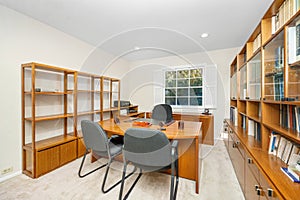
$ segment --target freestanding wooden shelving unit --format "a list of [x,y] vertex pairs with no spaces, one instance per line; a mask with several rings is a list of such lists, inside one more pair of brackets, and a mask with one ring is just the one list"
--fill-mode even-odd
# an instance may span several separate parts
[[[93,74],[66,69],[38,63],[28,63],[22,65],[22,139],[23,173],[31,177],[36,178],[65,164],[83,155],[85,151],[85,148],[82,136],[80,122],[84,119],[99,121],[107,118],[111,118],[115,115],[119,115],[120,111],[120,80],[115,78],[105,77]],[[118,106],[113,105],[115,100]],[[132,107],[137,110],[137,106]]]
[[[299,199],[300,193],[300,184],[294,183],[279,168],[287,166],[280,156],[269,153],[270,138],[272,134],[276,134],[280,137],[288,140],[296,147],[300,147],[300,141],[299,132],[292,126],[286,126],[283,120],[286,114],[281,110],[285,107],[298,108],[300,105],[300,68],[299,61],[293,61],[294,46],[300,45],[299,37],[299,33],[292,33],[293,29],[300,29],[300,20],[299,1],[291,0],[275,0],[262,19],[238,55],[236,56],[231,64],[231,97],[230,101],[231,111],[231,119],[224,122],[228,125],[228,138],[225,143],[230,156],[239,182],[244,193],[245,199]],[[295,40],[292,39],[291,34],[295,34]]]
[[[35,178],[52,170],[76,158],[77,157],[76,144],[77,140],[76,125],[74,112],[76,111],[76,93],[74,92],[76,89],[76,82],[75,71],[60,68],[36,63],[22,64],[22,130],[23,172],[28,175]],[[58,128],[58,133],[49,133],[49,135],[53,135],[55,136],[45,137],[40,130],[44,127],[39,123],[50,122],[50,123],[54,121],[61,124],[63,126]],[[43,107],[51,105],[53,99],[61,103],[60,107],[53,110],[48,110],[48,112],[43,112]],[[45,75],[45,73],[53,77],[53,80],[45,81],[45,83],[38,78]],[[74,99],[71,109],[68,109],[68,98]],[[71,90],[68,86],[68,79],[73,79],[73,87]],[[75,122],[73,124],[69,124],[70,120]],[[28,78],[31,81],[24,81]],[[72,110],[73,112],[68,112],[68,110]],[[52,85],[52,89],[48,87]]]

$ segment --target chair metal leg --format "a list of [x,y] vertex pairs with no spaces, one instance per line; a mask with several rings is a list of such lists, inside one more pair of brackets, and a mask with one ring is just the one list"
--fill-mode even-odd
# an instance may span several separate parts
[[[103,193],[107,193],[108,192],[114,188],[123,181],[123,177],[123,175],[121,180],[120,180],[116,183],[106,190],[105,189],[105,185],[106,181],[109,171],[110,166],[112,162],[112,160],[109,160],[106,170],[106,172],[103,180],[102,187],[101,189]],[[136,170],[136,166],[131,173],[130,172],[127,176],[126,175],[124,179],[126,179],[132,175]],[[124,176],[124,171],[123,174]]]
[[91,171],[86,173],[86,174],[81,175],[81,171],[83,167],[86,156],[88,152],[87,150],[84,155],[79,169],[78,174],[79,177],[82,178],[100,169],[106,166],[107,164],[107,163],[95,169],[91,170]]
[[[122,181],[119,194],[119,200],[122,200],[124,186],[125,181],[125,177],[127,165],[127,163],[124,163],[123,173],[122,177]],[[129,190],[124,197],[124,199],[123,200],[126,200],[133,189],[138,181],[142,175],[142,170],[141,168],[138,176],[134,182]],[[136,167],[135,168],[136,170]]]
[[142,170],[140,167],[140,171],[138,176],[134,182],[125,196],[124,195],[124,200],[126,200],[129,196],[129,195],[135,186],[142,175]]
[[127,164],[128,163],[124,162],[123,167],[122,179],[119,195],[119,200],[122,200],[123,191],[125,180],[125,176],[126,172]]
[[[171,164],[171,178],[170,195],[170,200],[176,200],[178,185],[179,180],[178,175],[178,160],[174,160],[176,161]],[[175,189],[174,187],[175,171],[176,173],[176,178]]]
[[178,165],[178,158],[175,162],[176,174],[176,182],[174,196],[174,200],[176,200],[178,186],[179,180]]

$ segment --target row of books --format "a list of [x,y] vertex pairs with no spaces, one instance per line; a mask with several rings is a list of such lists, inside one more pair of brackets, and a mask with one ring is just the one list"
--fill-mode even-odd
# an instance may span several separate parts
[[291,64],[300,60],[300,20],[298,20],[295,22],[295,26],[292,26],[288,28],[288,63]]
[[272,132],[270,137],[269,148],[269,154],[271,154],[278,157],[284,162],[287,164],[287,167],[281,167],[282,172],[283,172],[294,182],[296,182],[300,183],[300,148],[298,145],[294,144],[289,140],[281,136],[275,132]]
[[253,136],[255,139],[256,140],[260,142],[261,142],[261,127],[260,123],[255,122],[254,120],[248,119],[248,134],[249,136]]
[[300,152],[300,147],[295,144],[294,144],[289,140],[277,133],[273,131],[271,133],[269,144],[269,148],[268,153],[278,157],[279,158],[288,165],[293,165],[295,160],[295,155],[298,155]]
[[292,105],[280,105],[280,124],[282,127],[294,130],[298,132],[300,132],[300,106]]
[[237,108],[232,106],[231,108],[230,106],[230,120],[234,125],[235,126],[239,125],[238,124],[238,113]]
[[285,0],[280,7],[277,13],[272,18],[272,34],[273,34],[287,22],[299,9],[300,7],[300,0]]
[[253,43],[253,54],[259,47],[260,49],[261,43],[261,34],[258,34],[254,40]]

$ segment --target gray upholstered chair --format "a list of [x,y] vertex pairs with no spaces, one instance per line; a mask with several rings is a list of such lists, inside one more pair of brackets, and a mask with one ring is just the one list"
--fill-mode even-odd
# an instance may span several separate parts
[[[78,172],[78,177],[82,178],[106,166],[107,166],[101,189],[103,193],[107,193],[108,192],[119,184],[120,184],[122,180],[119,181],[112,186],[106,190],[105,189],[105,185],[109,170],[111,164],[114,158],[118,155],[122,153],[122,149],[123,143],[124,142],[118,143],[111,141],[118,136],[114,135],[108,139],[107,135],[106,133],[98,123],[88,120],[82,120],[81,122],[81,126],[83,135],[83,139],[86,147],[86,150],[84,155]],[[108,158],[108,163],[104,164],[99,167],[88,172],[82,175],[81,173],[84,163],[86,156],[89,152],[91,150],[92,150],[94,154],[99,155],[97,156]],[[133,172],[127,175],[126,178],[133,174]]]
[[127,165],[130,163],[136,167],[140,169],[139,174],[127,193],[124,197],[126,200],[140,178],[143,172],[158,171],[167,169],[171,169],[171,175],[170,198],[171,200],[176,199],[177,190],[178,184],[178,155],[177,151],[178,141],[173,139],[172,145],[164,133],[158,130],[149,129],[143,128],[129,128],[125,133],[124,139],[123,154],[124,165],[121,188],[120,187],[119,200],[122,200]]
[[168,124],[173,122],[174,121],[173,118],[172,113],[173,115],[172,108],[169,104],[157,104],[159,105],[155,105],[152,111],[152,113],[151,118],[157,121],[160,121],[164,123],[164,124]]

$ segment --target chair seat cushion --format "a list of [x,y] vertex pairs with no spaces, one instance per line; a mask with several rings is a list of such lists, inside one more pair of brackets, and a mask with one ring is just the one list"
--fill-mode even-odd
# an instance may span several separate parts
[[[109,145],[111,156],[112,157],[117,156],[115,155],[121,154],[122,150],[122,146],[124,145],[120,144],[115,144],[111,142],[110,141]],[[107,151],[97,151],[93,150],[93,153],[99,156],[104,157],[108,157],[108,155]]]
[[112,157],[116,155],[121,153],[122,151],[122,149],[123,145],[121,144],[115,144],[111,142],[109,144],[111,155]]

